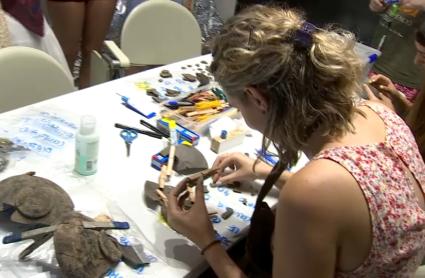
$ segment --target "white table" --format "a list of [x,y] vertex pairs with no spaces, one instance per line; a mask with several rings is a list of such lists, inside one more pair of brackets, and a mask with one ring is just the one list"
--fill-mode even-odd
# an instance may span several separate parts
[[[35,126],[31,120],[39,117],[45,121],[53,115],[77,124],[81,115],[91,114],[97,117],[100,136],[99,165],[97,174],[87,177],[79,176],[73,172],[74,158],[74,143],[72,138],[64,141],[65,145],[49,155],[29,153],[22,157],[12,157],[11,165],[0,175],[0,179],[30,171],[36,171],[37,175],[54,181],[68,192],[76,205],[76,209],[90,216],[95,216],[101,213],[108,213],[120,220],[130,220],[133,225],[132,230],[141,230],[145,237],[145,250],[155,259],[150,265],[137,271],[131,269],[122,263],[106,277],[136,277],[140,275],[147,277],[173,277],[198,276],[207,266],[205,260],[200,256],[199,251],[193,244],[172,230],[161,221],[158,212],[148,209],[143,200],[143,187],[146,180],[157,181],[159,173],[150,166],[152,156],[163,148],[163,141],[140,135],[132,144],[130,157],[126,157],[125,145],[119,134],[119,130],[113,127],[115,122],[142,128],[138,122],[141,116],[123,107],[116,93],[123,94],[140,103],[145,110],[158,112],[159,108],[135,83],[143,81],[156,82],[161,67],[86,89],[2,114],[0,114],[0,136],[14,137],[14,132],[21,132],[24,125],[22,119],[29,121],[27,126]],[[224,244],[229,247],[246,234],[256,197],[246,193],[241,194],[225,188],[213,188],[206,196],[208,206],[215,207],[220,215],[226,206],[232,207],[235,211],[232,217],[214,224],[214,227],[222,237]],[[17,262],[17,254],[30,243],[26,242],[0,246],[0,277],[12,277],[13,272],[28,277],[40,271],[39,277],[49,277],[49,271]],[[32,259],[55,269],[57,265],[54,259],[52,245],[48,243],[33,254]],[[260,148],[261,136],[254,131],[252,137],[247,137],[243,145],[234,149],[254,154],[256,148]],[[173,73],[190,72],[191,68],[182,71],[181,67],[198,63],[202,60],[210,60],[210,56],[203,56],[164,67]],[[207,137],[203,137],[198,147],[211,165],[217,155],[209,150],[210,142]],[[277,192],[273,191],[267,199],[272,205],[276,203]],[[2,224],[0,236],[4,236],[10,230]],[[173,177],[171,184],[176,184],[182,177]],[[247,205],[242,204],[240,197],[247,198]],[[129,219],[123,219],[122,211]],[[306,163],[304,158],[300,165]],[[7,266],[12,266],[12,272]]]

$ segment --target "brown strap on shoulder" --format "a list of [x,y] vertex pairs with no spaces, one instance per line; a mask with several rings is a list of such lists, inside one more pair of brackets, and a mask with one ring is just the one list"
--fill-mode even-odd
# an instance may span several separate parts
[[261,189],[257,198],[256,205],[260,204],[264,199],[278,179],[284,170],[281,163],[279,161],[273,168],[272,170],[265,180],[265,181]]

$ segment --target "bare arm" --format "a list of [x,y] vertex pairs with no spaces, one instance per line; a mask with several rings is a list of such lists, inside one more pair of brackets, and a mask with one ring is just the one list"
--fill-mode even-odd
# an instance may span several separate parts
[[400,4],[404,6],[409,8],[413,8],[418,9],[425,10],[425,0],[400,0]]
[[204,254],[205,257],[210,266],[214,271],[217,276],[221,278],[237,278],[246,277],[245,275],[233,261],[229,256],[225,249],[221,245],[217,244],[210,247]]
[[202,250],[205,250],[204,255],[206,259],[218,277],[226,278],[230,278],[246,277],[243,273],[228,255],[226,251],[221,245],[217,243],[207,247],[215,238],[214,230],[208,215],[204,199],[203,184],[203,178],[197,180],[195,202],[189,210],[183,209],[182,205],[187,197],[188,193],[184,193],[187,187],[187,178],[178,185],[168,194],[167,199],[163,200],[167,215],[167,220],[171,227],[180,233],[186,236]]
[[274,250],[273,277],[334,277],[337,255],[337,242],[338,234],[337,230],[338,224],[335,220],[335,208],[333,205],[333,197],[329,197],[331,194],[315,181],[307,178],[302,174],[297,174],[290,179],[285,187],[281,190],[276,219],[274,242]]

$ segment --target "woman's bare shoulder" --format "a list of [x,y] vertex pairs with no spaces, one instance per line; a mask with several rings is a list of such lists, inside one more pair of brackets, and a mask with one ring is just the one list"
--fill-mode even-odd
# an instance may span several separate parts
[[342,217],[341,212],[347,206],[351,206],[350,200],[356,189],[357,183],[348,171],[338,164],[332,161],[324,159],[318,159],[310,162],[302,169],[293,175],[281,191],[279,200],[285,208],[304,213],[309,213],[314,211],[315,215],[322,213],[324,217],[332,218],[336,218]]

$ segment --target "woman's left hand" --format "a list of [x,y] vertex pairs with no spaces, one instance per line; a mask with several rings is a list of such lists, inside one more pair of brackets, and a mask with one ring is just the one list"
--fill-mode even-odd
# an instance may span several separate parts
[[198,178],[195,193],[195,202],[189,210],[186,210],[182,207],[184,202],[188,195],[188,192],[182,193],[186,190],[188,179],[185,179],[181,182],[168,194],[168,202],[166,203],[167,209],[167,220],[170,226],[178,232],[190,239],[193,242],[201,249],[210,243],[215,239],[215,233],[213,227],[209,218],[204,198],[203,178]]

